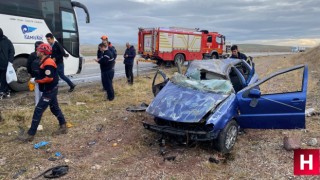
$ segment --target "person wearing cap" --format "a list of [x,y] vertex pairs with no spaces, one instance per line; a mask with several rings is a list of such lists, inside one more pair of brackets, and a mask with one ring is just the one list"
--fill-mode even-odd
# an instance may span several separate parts
[[10,96],[9,89],[8,85],[6,81],[6,73],[9,61],[11,63],[13,63],[14,58],[15,50],[11,41],[3,34],[3,31],[0,27],[0,99],[2,99],[2,97],[8,97]]
[[[108,47],[109,47],[108,36],[104,35],[100,37],[102,38],[101,39],[102,43],[103,43]],[[104,52],[100,51],[100,49],[98,46],[97,54],[97,58],[101,57],[103,53]]]
[[[40,68],[40,60],[37,56],[36,50],[37,52],[37,48],[40,44],[44,44],[43,43],[42,41],[36,41],[35,44],[35,51],[31,53],[29,57],[28,56],[27,66],[27,70],[31,77],[30,81],[34,81],[34,77],[35,78],[39,76]],[[37,105],[39,101],[42,94],[42,93],[39,89],[39,85],[38,83],[34,83],[35,89],[34,87],[35,99],[35,105]]]
[[114,71],[115,61],[111,52],[108,47],[105,43],[100,43],[98,47],[100,52],[101,52],[99,57],[95,61],[99,63],[100,65],[101,75],[101,79],[103,87],[103,88],[106,92],[106,100],[113,101],[114,99],[114,92],[113,85]]
[[65,52],[61,44],[56,41],[55,40],[52,33],[47,33],[46,36],[47,42],[51,45],[52,49],[52,53],[51,57],[55,62],[57,66],[57,70],[59,77],[65,81],[69,86],[71,88],[67,91],[72,92],[76,86],[64,73],[64,66],[63,57],[68,57],[69,55],[65,53]]
[[50,54],[52,53],[52,49],[50,45],[43,43],[38,46],[37,51],[37,56],[40,60],[40,67],[39,76],[35,78],[35,82],[39,83],[39,88],[42,93],[42,95],[37,105],[36,106],[33,114],[31,126],[27,133],[22,135],[17,138],[24,142],[32,141],[37,131],[38,126],[41,120],[41,118],[45,110],[50,106],[51,112],[55,115],[59,122],[59,129],[53,133],[55,135],[66,134],[67,132],[66,122],[63,113],[59,107],[57,98],[58,88],[58,84],[59,78],[57,72],[57,66],[54,60],[50,58]]

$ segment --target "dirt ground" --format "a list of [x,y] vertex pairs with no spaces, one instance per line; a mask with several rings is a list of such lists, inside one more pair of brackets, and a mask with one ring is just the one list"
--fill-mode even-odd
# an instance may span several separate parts
[[[0,120],[0,179],[11,179],[16,175],[17,179],[32,179],[49,168],[59,165],[70,165],[69,173],[59,179],[189,179],[302,179],[305,177],[294,177],[293,172],[293,151],[286,151],[283,147],[283,136],[300,136],[302,140],[302,148],[319,148],[319,144],[314,147],[307,146],[307,142],[312,138],[317,138],[319,143],[320,134],[319,130],[320,126],[319,116],[307,117],[307,128],[303,130],[245,130],[245,134],[239,135],[235,147],[229,155],[222,155],[213,149],[210,143],[197,143],[188,145],[178,144],[167,139],[165,148],[160,148],[158,140],[160,136],[144,129],[141,121],[152,121],[152,117],[143,112],[129,112],[125,109],[131,105],[138,105],[143,102],[150,103],[153,97],[151,90],[151,85],[153,74],[136,78],[133,86],[127,85],[125,79],[118,79],[114,81],[116,97],[112,102],[104,101],[104,94],[100,83],[94,83],[83,85],[79,85],[73,93],[68,93],[66,87],[61,87],[58,95],[62,110],[68,122],[72,124],[68,134],[54,137],[50,134],[58,128],[58,122],[48,109],[45,113],[40,123],[44,129],[38,132],[32,143],[21,143],[15,139],[19,132],[19,125],[26,129],[30,124],[34,107],[32,93],[17,94],[0,102],[0,109],[3,120]],[[256,70],[261,78],[279,69],[302,63],[309,63],[309,80],[307,108],[319,108],[319,60],[305,59],[305,55],[268,56],[255,58]],[[34,149],[33,145],[41,141],[46,141],[50,144],[40,149]],[[56,152],[60,152],[64,156],[52,162],[47,159],[55,156]],[[219,159],[218,163],[209,162],[209,158]],[[173,69],[164,69],[167,73],[172,75]]]

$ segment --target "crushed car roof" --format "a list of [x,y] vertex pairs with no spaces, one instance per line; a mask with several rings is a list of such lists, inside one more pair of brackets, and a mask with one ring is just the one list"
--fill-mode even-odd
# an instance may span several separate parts
[[195,71],[204,70],[225,76],[227,76],[228,67],[236,64],[242,62],[242,60],[238,59],[229,58],[227,59],[222,59],[204,60],[196,60],[191,62],[190,64],[187,72],[186,75],[191,74]]

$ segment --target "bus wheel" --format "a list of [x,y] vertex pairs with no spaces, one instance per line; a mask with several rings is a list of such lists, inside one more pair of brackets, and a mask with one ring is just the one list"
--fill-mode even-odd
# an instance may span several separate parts
[[183,54],[177,54],[174,58],[174,62],[175,64],[179,64],[181,66],[184,64],[185,58]]
[[28,82],[30,78],[30,77],[27,70],[27,58],[21,57],[17,57],[13,62],[13,66],[16,72],[17,76],[17,82],[13,82],[9,84],[10,88],[15,91],[25,91],[29,90],[28,86]]

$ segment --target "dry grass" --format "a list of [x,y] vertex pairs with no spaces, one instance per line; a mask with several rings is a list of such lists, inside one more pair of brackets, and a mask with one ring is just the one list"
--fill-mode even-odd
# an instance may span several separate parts
[[[0,160],[5,159],[3,164],[0,164],[0,179],[12,179],[13,175],[23,168],[28,169],[19,179],[29,179],[54,166],[64,164],[70,165],[70,173],[61,179],[190,179],[285,179],[293,177],[293,152],[287,152],[282,147],[282,140],[285,135],[300,135],[305,144],[311,138],[320,138],[318,130],[320,126],[319,117],[307,118],[307,131],[297,130],[247,130],[245,134],[240,136],[232,153],[228,156],[223,157],[218,165],[208,161],[209,157],[221,157],[208,143],[199,143],[189,147],[182,145],[177,145],[173,142],[168,142],[166,148],[169,152],[164,156],[176,156],[176,161],[163,161],[163,157],[159,153],[159,146],[157,140],[159,136],[144,129],[141,124],[142,121],[152,121],[151,117],[145,113],[132,113],[125,110],[129,105],[138,105],[144,102],[148,104],[152,101],[151,85],[153,74],[136,78],[133,86],[127,85],[125,79],[118,79],[114,81],[116,97],[112,102],[104,101],[104,93],[100,84],[96,83],[79,86],[74,93],[67,93],[67,88],[60,88],[59,100],[64,103],[60,105],[67,120],[75,126],[70,128],[68,134],[56,137],[50,135],[57,128],[58,122],[48,109],[41,120],[44,130],[37,133],[34,143],[42,141],[50,141],[50,146],[37,150],[33,149],[33,143],[22,144],[15,140],[19,125],[25,127],[30,124],[33,111],[33,94],[18,94],[10,100],[1,101],[0,107],[5,120],[0,123]],[[300,62],[312,63],[309,72],[316,71],[319,67],[318,61],[305,59],[308,53],[304,55],[262,57],[255,59],[257,71],[262,78],[277,69],[289,67]],[[315,73],[311,73],[309,84],[308,107],[315,107],[319,98],[317,83],[319,79]],[[47,160],[57,151],[61,152],[65,158],[55,161]],[[173,69],[165,69],[166,73],[173,75]],[[102,132],[97,131],[97,126],[103,125]],[[77,102],[83,102],[83,105],[77,105]],[[304,144],[303,148],[311,148]],[[90,142],[96,143],[89,146]]]

